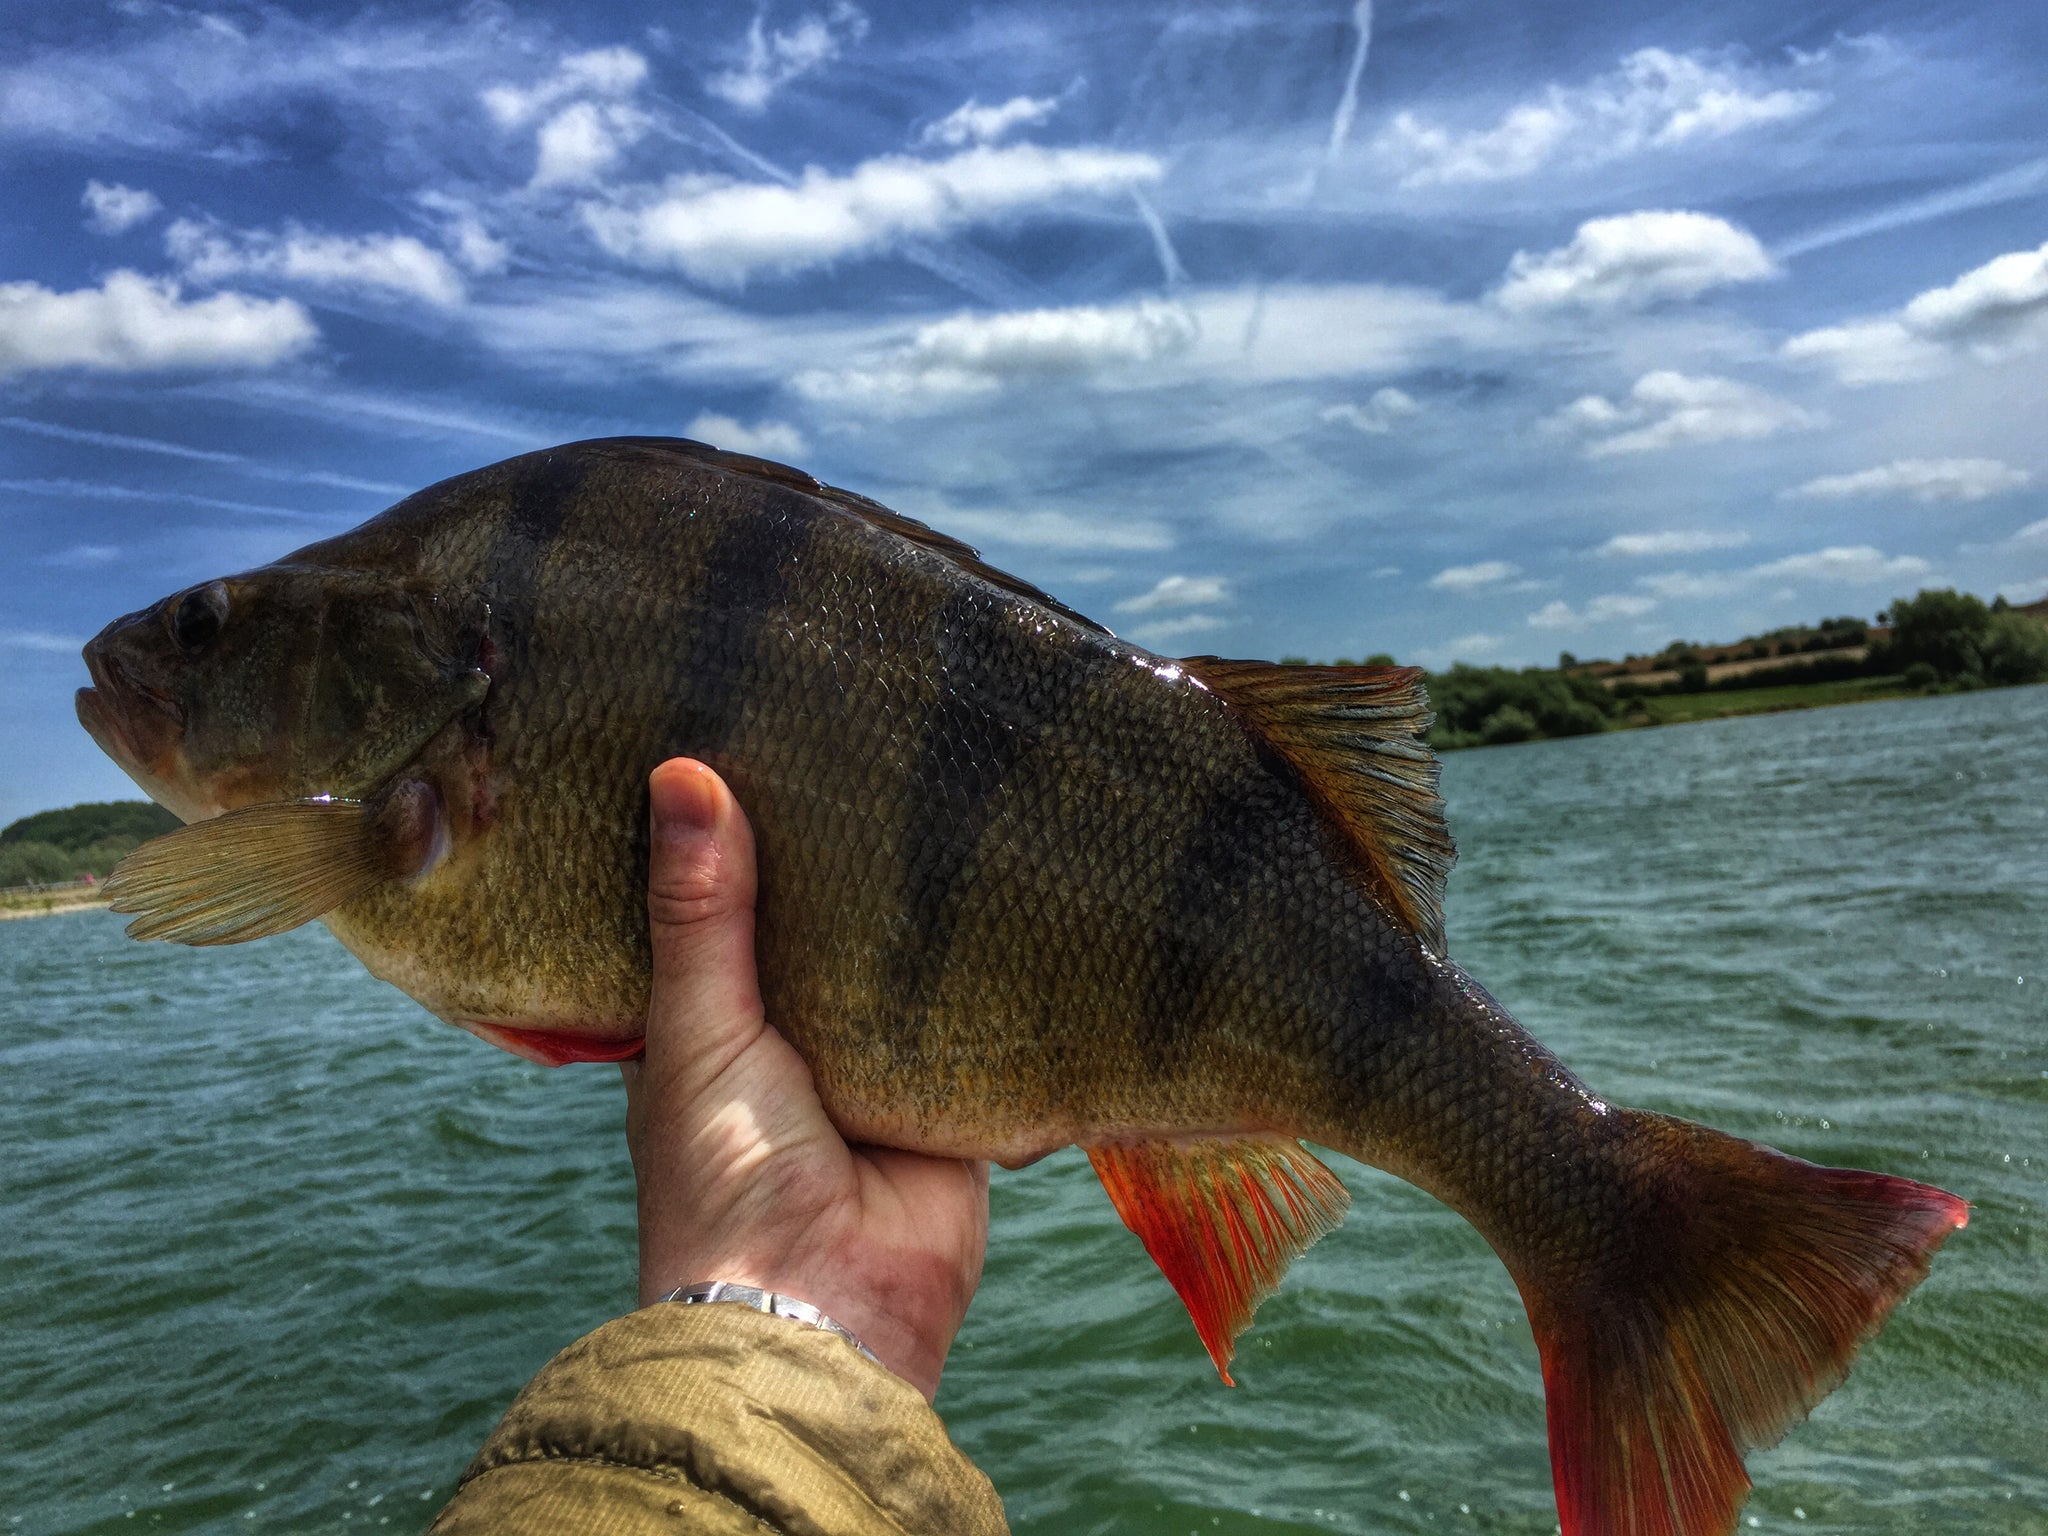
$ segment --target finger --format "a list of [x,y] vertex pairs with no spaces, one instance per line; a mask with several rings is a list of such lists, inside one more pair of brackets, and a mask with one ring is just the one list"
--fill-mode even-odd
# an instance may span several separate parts
[[651,821],[648,908],[654,967],[647,1032],[647,1066],[656,1076],[667,1077],[684,1062],[719,1055],[721,1045],[743,1043],[759,1033],[763,1017],[755,969],[754,942],[755,875],[752,832],[734,797],[715,772],[693,759],[669,759],[650,778]]
[[630,1151],[637,1148],[642,1117],[643,1096],[641,1092],[642,1058],[635,1058],[619,1064],[625,1095],[625,1131]]

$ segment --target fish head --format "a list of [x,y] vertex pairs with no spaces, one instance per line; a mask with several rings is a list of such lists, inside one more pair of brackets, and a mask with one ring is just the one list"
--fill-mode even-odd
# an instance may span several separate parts
[[78,718],[95,740],[150,796],[189,822],[252,804],[322,795],[362,797],[389,781],[453,720],[480,705],[488,689],[488,609],[473,595],[441,592],[378,572],[286,562],[190,587],[111,623],[83,649],[94,684],[77,693]]

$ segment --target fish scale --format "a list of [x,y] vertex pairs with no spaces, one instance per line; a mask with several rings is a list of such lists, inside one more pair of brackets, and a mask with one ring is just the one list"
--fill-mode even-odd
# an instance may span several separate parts
[[551,1062],[629,1055],[648,996],[646,774],[670,755],[698,756],[729,779],[757,832],[759,961],[767,1015],[808,1061],[827,1109],[849,1139],[1017,1165],[1070,1142],[1085,1146],[1119,1212],[1176,1287],[1225,1381],[1235,1339],[1295,1256],[1342,1218],[1348,1196],[1301,1140],[1328,1145],[1417,1183],[1469,1219],[1501,1255],[1528,1306],[1544,1369],[1560,1525],[1571,1536],[1711,1536],[1731,1529],[1749,1483],[1740,1458],[1805,1414],[1967,1215],[1961,1200],[1904,1178],[1816,1167],[1696,1125],[1599,1099],[1442,952],[1441,887],[1450,862],[1418,673],[1399,668],[1291,668],[1203,657],[1171,662],[1120,640],[940,534],[794,470],[680,441],[619,438],[526,455],[429,488],[354,531],[200,590],[219,631],[187,646],[169,617],[189,593],[115,623],[91,643],[80,717],[128,771],[191,824],[132,855],[108,885],[143,935],[231,943],[319,917],[376,973],[480,1036]]

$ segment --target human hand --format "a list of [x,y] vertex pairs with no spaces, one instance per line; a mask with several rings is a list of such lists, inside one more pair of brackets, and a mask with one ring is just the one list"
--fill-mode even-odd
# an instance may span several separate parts
[[754,954],[755,869],[752,830],[729,789],[711,769],[691,759],[671,759],[651,775],[649,914],[654,966],[644,1061],[625,1063],[628,1142],[638,1181],[641,1305],[693,1281],[727,1280],[782,1292],[810,1303],[857,1334],[883,1364],[933,1398],[945,1357],[980,1278],[987,1232],[988,1165],[880,1148],[849,1146],[825,1113],[807,1064],[764,1017]]

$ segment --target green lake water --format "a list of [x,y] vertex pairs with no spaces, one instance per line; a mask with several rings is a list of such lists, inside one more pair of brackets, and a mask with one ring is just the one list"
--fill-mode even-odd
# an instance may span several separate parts
[[[542,1072],[439,1025],[367,975],[318,927],[241,948],[197,951],[126,941],[116,917],[89,913],[0,925],[0,1533],[419,1530],[518,1386],[557,1348],[632,1304],[635,1230],[616,1073],[599,1067]],[[1839,1391],[1779,1447],[1755,1457],[1745,1531],[2048,1533],[2048,689],[2034,688],[1759,718],[1458,754],[1443,775],[1462,858],[1449,890],[1451,952],[1607,1097],[1705,1120],[1809,1158],[1921,1177],[1970,1198],[1973,1217]],[[1346,1226],[1301,1260],[1241,1346],[1235,1391],[1219,1386],[1180,1307],[1072,1151],[996,1180],[988,1273],[949,1367],[939,1409],[1031,1536],[1553,1531],[1540,1385],[1530,1334],[1506,1273],[1462,1221],[1406,1185],[1334,1158],[1357,1199]]]

